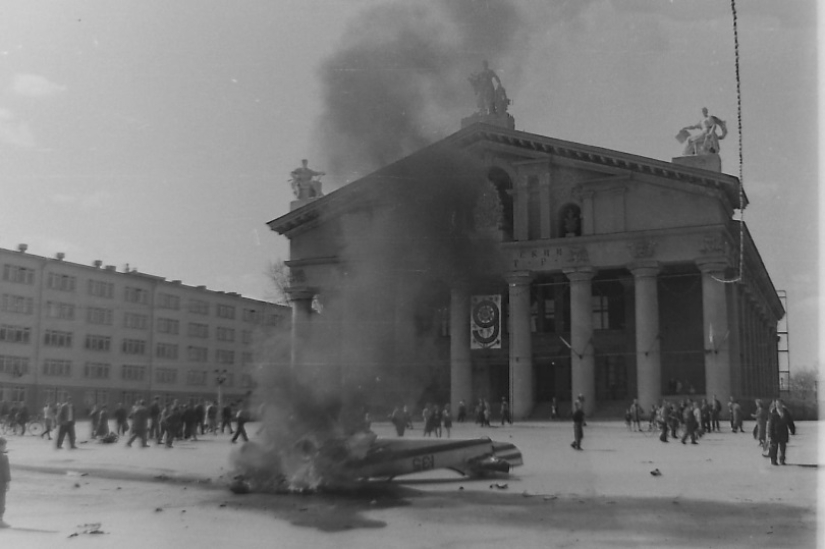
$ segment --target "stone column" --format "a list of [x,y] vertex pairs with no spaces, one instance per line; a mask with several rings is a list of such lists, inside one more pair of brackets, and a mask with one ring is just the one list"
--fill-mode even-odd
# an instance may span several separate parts
[[311,337],[311,320],[312,302],[316,289],[304,286],[292,286],[286,290],[287,296],[291,304],[292,310],[291,343],[290,365],[294,376],[303,377],[303,371],[306,367],[306,353]]
[[697,260],[697,264],[702,272],[702,288],[703,322],[705,353],[705,393],[710,398],[714,393],[721,402],[726,402],[731,395],[730,354],[729,328],[726,297],[728,284],[718,280],[724,280],[727,263],[723,260],[717,259]]
[[468,408],[472,407],[473,400],[472,387],[472,368],[470,348],[470,317],[469,294],[467,286],[463,284],[459,284],[451,288],[450,313],[450,370],[451,376],[450,401],[453,412],[457,410],[458,404],[462,399]]
[[571,332],[571,359],[572,397],[574,401],[580,393],[585,397],[584,413],[591,416],[595,410],[595,365],[593,341],[592,300],[592,291],[591,282],[595,272],[591,267],[564,269],[565,274],[570,281]]
[[644,410],[649,410],[652,404],[658,404],[661,394],[661,348],[659,326],[659,312],[657,278],[660,269],[657,261],[645,261],[628,266],[634,277],[635,295],[636,370],[637,374],[637,397]]
[[505,278],[508,284],[511,327],[509,339],[510,399],[511,408],[514,418],[527,418],[532,411],[534,404],[534,392],[532,342],[530,318],[531,292],[530,284],[533,277],[532,273],[525,271],[508,273]]

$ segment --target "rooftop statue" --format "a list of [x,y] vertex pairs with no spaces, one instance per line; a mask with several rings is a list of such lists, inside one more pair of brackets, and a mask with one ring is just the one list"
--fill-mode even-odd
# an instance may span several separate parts
[[[703,120],[697,124],[682,128],[676,138],[681,143],[685,143],[685,147],[683,152],[683,156],[718,154],[720,150],[719,141],[723,139],[727,134],[726,123],[715,116],[709,114],[707,108],[702,108]],[[700,133],[692,136],[688,130],[699,129]],[[717,127],[721,133],[717,135]]]
[[482,71],[472,74],[469,78],[476,95],[478,110],[479,113],[484,115],[495,114],[505,114],[510,101],[506,96],[506,92],[497,74],[488,66],[488,62],[485,59]]
[[323,195],[321,188],[320,176],[325,175],[325,172],[319,172],[308,168],[308,160],[303,158],[301,167],[297,168],[291,172],[292,179],[290,181],[294,193],[297,199],[302,200],[302,199],[317,198]]

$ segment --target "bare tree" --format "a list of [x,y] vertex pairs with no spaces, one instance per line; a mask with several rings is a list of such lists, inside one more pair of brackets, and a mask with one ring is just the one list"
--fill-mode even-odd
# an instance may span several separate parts
[[269,263],[267,271],[268,276],[272,282],[273,295],[273,299],[277,304],[286,305],[289,303],[287,290],[290,285],[290,269],[281,258]]
[[794,371],[790,377],[789,386],[791,393],[804,394],[816,393],[818,381],[818,369],[815,367]]

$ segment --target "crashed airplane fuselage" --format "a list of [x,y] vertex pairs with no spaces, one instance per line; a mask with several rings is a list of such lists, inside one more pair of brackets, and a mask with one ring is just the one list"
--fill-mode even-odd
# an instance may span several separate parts
[[317,433],[307,434],[289,446],[247,442],[233,455],[237,473],[230,487],[233,492],[244,493],[259,491],[276,493],[353,487],[373,480],[390,480],[399,476],[448,468],[466,476],[483,476],[489,474],[508,474],[512,468],[523,464],[521,453],[513,443],[496,442],[486,437],[466,440],[422,439],[383,439],[368,431],[344,437],[325,437]]
[[522,455],[515,445],[508,443],[495,442],[487,437],[467,440],[382,439],[375,439],[362,459],[351,460],[346,467],[356,479],[385,478],[391,479],[398,476],[440,469],[450,469],[467,476],[478,476],[488,473],[509,473],[510,469],[523,464]]

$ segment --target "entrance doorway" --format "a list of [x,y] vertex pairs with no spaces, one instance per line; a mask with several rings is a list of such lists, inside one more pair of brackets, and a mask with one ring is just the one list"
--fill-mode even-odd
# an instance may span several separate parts
[[596,398],[599,401],[610,400],[624,400],[628,399],[628,378],[626,362],[624,355],[616,354],[618,355],[605,355],[596,357]]

